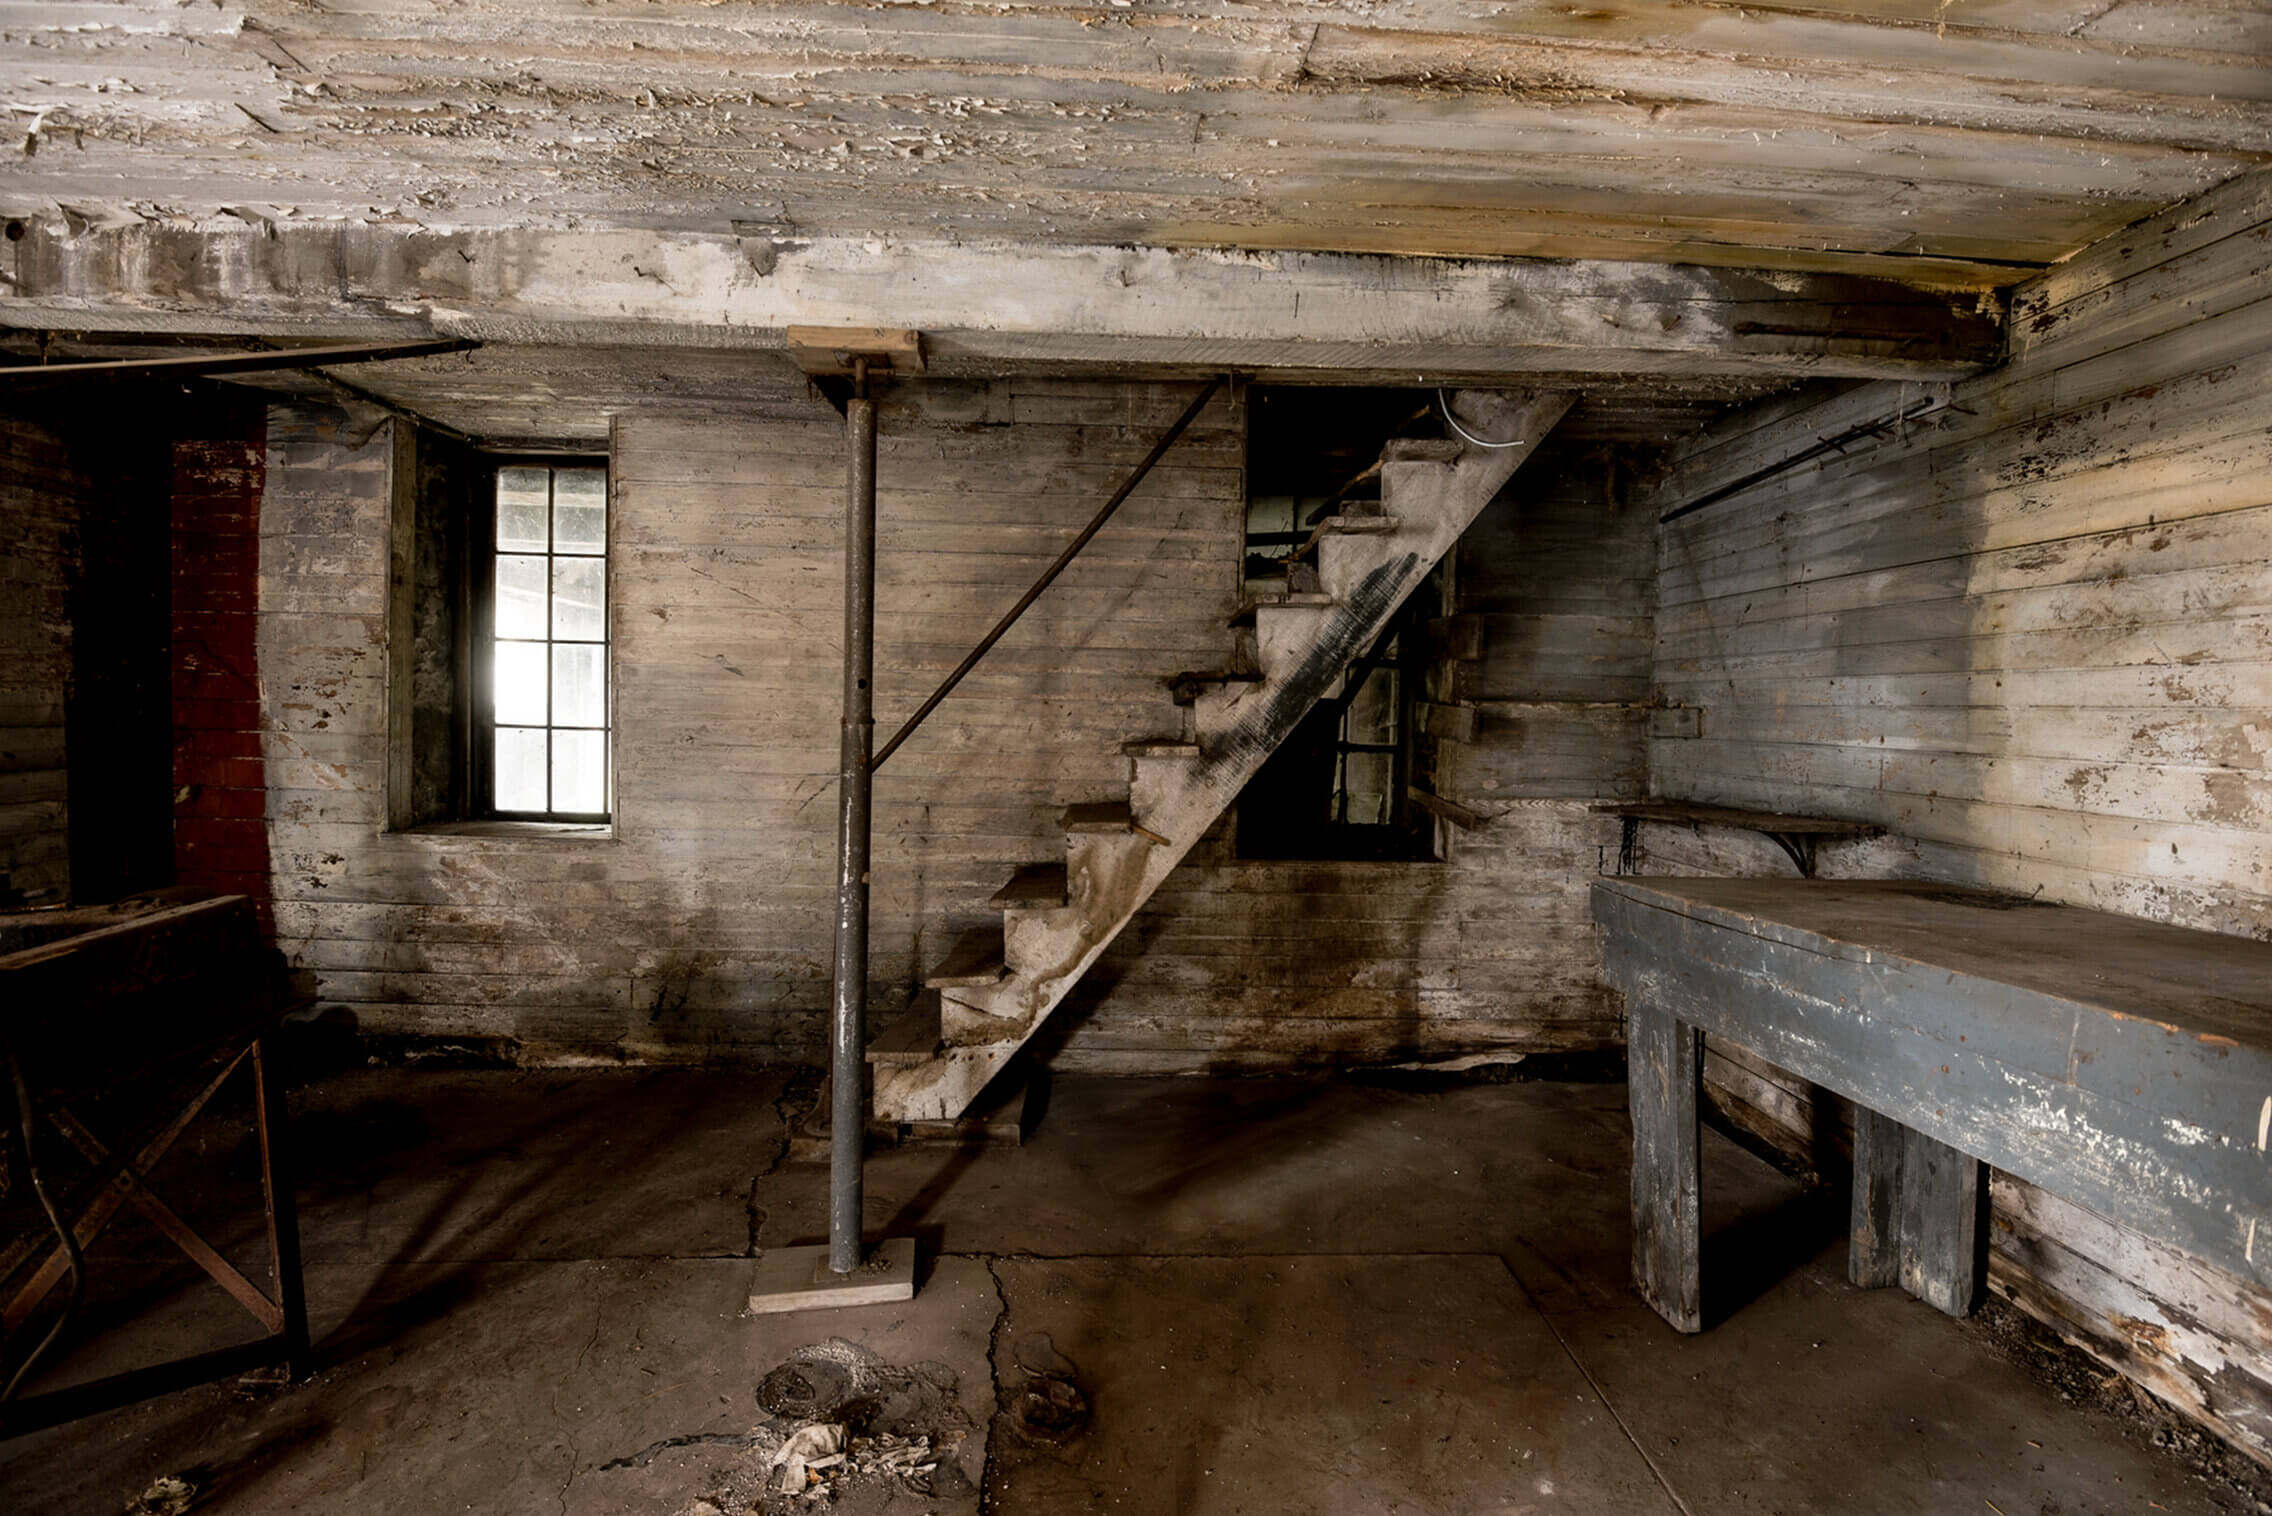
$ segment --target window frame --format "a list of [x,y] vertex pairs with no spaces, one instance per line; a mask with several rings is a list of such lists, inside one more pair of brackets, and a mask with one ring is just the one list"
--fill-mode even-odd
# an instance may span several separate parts
[[[1335,700],[1339,713],[1333,745],[1334,757],[1329,828],[1388,828],[1400,834],[1412,831],[1410,794],[1416,714],[1414,645],[1418,619],[1408,606],[1400,607],[1374,645],[1351,662],[1344,674],[1344,694]],[[1349,798],[1348,761],[1352,754],[1383,754],[1389,757],[1389,776],[1383,800],[1386,813],[1378,822],[1352,822],[1347,815]],[[1385,674],[1393,680],[1392,722],[1396,740],[1389,743],[1357,742],[1347,734],[1363,684],[1377,674]]]
[[[614,714],[615,684],[613,547],[616,516],[612,459],[604,454],[530,453],[485,450],[476,455],[465,576],[470,703],[465,770],[469,777],[465,814],[469,819],[532,826],[613,826],[615,809]],[[547,735],[547,810],[504,809],[496,804],[497,715],[495,681],[496,650],[500,641],[537,643],[545,649],[546,721],[540,729],[524,723],[503,723],[508,730],[543,730]],[[499,638],[497,631],[497,567],[499,558],[540,555],[500,552],[497,545],[499,480],[511,468],[547,469],[546,547],[546,622],[544,638]],[[550,808],[552,782],[551,734],[560,731],[596,731],[600,734],[602,810],[568,811]],[[605,509],[600,553],[559,553],[555,539],[558,472],[563,469],[596,470],[602,477]],[[553,720],[554,648],[564,645],[598,646],[602,668],[604,712],[598,728]],[[556,637],[551,612],[553,564],[563,557],[601,564],[601,635],[597,640]]]
[[[1257,771],[1233,805],[1232,857],[1241,864],[1269,862],[1436,864],[1445,860],[1442,827],[1419,817],[1411,799],[1420,733],[1416,721],[1422,657],[1420,631],[1426,615],[1410,600],[1394,614],[1373,645],[1349,665],[1340,694],[1319,700]],[[1274,766],[1280,754],[1301,741],[1301,728],[1330,721],[1333,735],[1317,746],[1332,757],[1317,777],[1318,788],[1299,791],[1304,798],[1329,804],[1336,815],[1304,824],[1274,813],[1266,825],[1258,825],[1252,798],[1255,786],[1285,782]],[[1382,668],[1396,672],[1398,744],[1350,743],[1343,738],[1359,681]],[[1378,822],[1346,821],[1345,755],[1351,752],[1391,752],[1392,790],[1388,798],[1388,815]],[[1386,652],[1392,641],[1398,648],[1393,656]]]

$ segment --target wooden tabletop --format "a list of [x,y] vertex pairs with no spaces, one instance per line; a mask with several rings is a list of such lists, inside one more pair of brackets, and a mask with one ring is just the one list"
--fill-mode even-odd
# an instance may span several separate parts
[[1634,901],[1775,942],[1853,961],[1890,960],[1982,978],[2163,1024],[2172,1031],[2272,1048],[2272,942],[2170,926],[2132,917],[1961,886],[1914,880],[1829,881],[1804,879],[1623,877],[1597,879],[1595,887]]

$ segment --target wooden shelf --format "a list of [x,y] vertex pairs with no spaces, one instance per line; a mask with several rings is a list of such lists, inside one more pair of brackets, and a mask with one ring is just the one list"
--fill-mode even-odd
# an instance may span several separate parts
[[1596,813],[1620,816],[1625,824],[1620,873],[1625,858],[1631,856],[1638,823],[1644,820],[1693,826],[1712,825],[1753,831],[1769,837],[1783,848],[1803,877],[1814,877],[1816,847],[1823,838],[1848,839],[1881,835],[1885,829],[1876,823],[1766,812],[1702,803],[1678,801],[1605,802],[1590,807]]

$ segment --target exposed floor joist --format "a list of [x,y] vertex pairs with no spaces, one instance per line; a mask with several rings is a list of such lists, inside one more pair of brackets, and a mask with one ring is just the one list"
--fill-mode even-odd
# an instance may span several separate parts
[[440,335],[511,344],[738,349],[782,353],[789,326],[890,325],[923,330],[931,372],[976,375],[1088,367],[1138,374],[1237,371],[1266,376],[1375,371],[1427,383],[1558,374],[1936,379],[1974,372],[2002,354],[2001,302],[1991,295],[1930,293],[1878,278],[1629,263],[1459,260],[1010,244],[974,245],[532,229],[429,234],[383,226],[292,225],[262,231],[138,226],[80,231],[50,221],[12,242],[13,281],[0,301],[0,323],[18,327],[352,336]]

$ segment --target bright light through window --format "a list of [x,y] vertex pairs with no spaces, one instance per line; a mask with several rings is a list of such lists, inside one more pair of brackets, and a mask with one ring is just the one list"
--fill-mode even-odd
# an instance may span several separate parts
[[498,815],[569,820],[605,820],[608,812],[609,706],[607,640],[607,473],[603,467],[518,465],[497,469],[493,553],[489,720],[491,809]]

